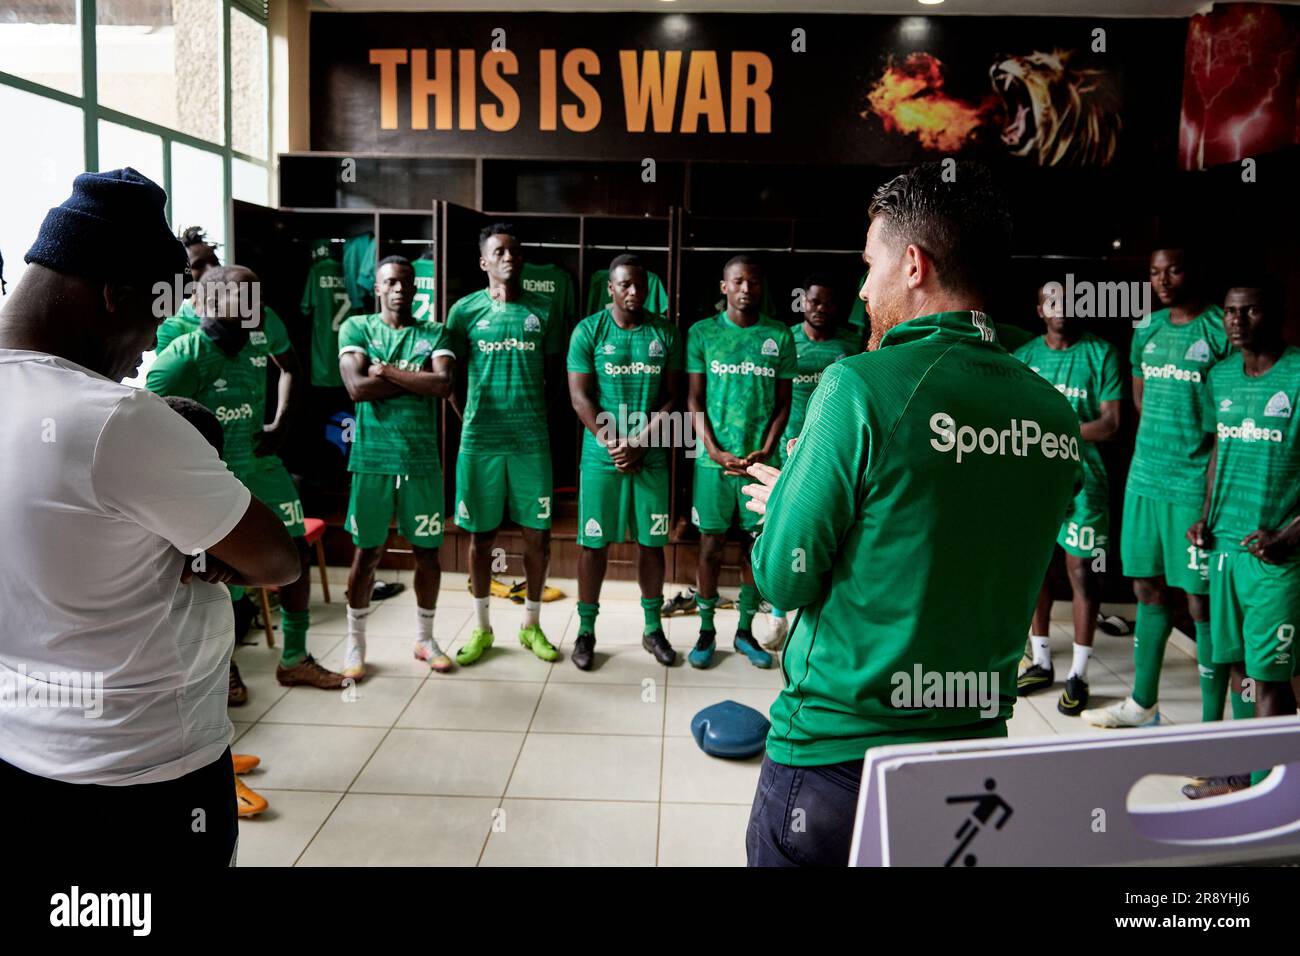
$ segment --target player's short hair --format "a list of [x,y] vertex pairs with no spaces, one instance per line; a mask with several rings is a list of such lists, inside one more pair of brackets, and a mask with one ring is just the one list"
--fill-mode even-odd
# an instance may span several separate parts
[[207,244],[215,251],[220,244],[209,239],[203,229],[198,226],[190,226],[182,230],[179,237],[182,244],[186,249],[194,245],[201,244]]
[[645,269],[644,263],[636,254],[625,253],[617,256],[612,259],[609,266],[609,271],[611,275],[614,271],[620,267],[638,268]]
[[503,222],[496,222],[488,225],[482,228],[479,233],[479,246],[482,250],[489,238],[495,235],[505,235],[517,240],[514,224]]
[[884,219],[886,234],[896,241],[919,246],[933,262],[940,284],[950,290],[986,296],[993,281],[1004,272],[1010,255],[1012,222],[1006,198],[996,187],[988,167],[969,161],[958,161],[954,167],[936,162],[925,163],[899,175],[877,189],[868,207],[871,220]]
[[1275,277],[1259,274],[1244,273],[1232,275],[1225,289],[1225,294],[1235,289],[1256,289],[1260,291],[1265,309],[1272,322],[1281,323],[1284,319],[1285,291],[1283,285]]
[[729,259],[724,265],[722,271],[723,278],[733,266],[747,266],[757,271],[762,278],[763,270],[761,265],[754,256],[746,254],[738,254]]
[[212,411],[193,399],[186,397],[171,395],[163,398],[164,402],[193,426],[216,451],[219,456],[224,453],[224,434],[220,422]]
[[803,283],[803,287],[805,291],[809,290],[814,286],[819,286],[829,290],[838,296],[838,290],[835,281],[828,273],[822,272],[815,272],[806,276]]
[[390,255],[381,260],[377,265],[376,270],[376,277],[380,269],[387,265],[396,265],[414,271],[411,261],[404,256],[396,255]]

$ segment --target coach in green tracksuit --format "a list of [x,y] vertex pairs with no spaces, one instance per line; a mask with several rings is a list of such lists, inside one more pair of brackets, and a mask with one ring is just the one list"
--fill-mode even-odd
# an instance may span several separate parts
[[[1007,353],[983,308],[987,276],[1000,274],[1009,248],[1010,216],[983,166],[961,163],[952,182],[938,163],[918,167],[883,186],[873,198],[864,258],[871,268],[863,291],[872,317],[872,350],[828,367],[812,397],[802,432],[782,472],[752,465],[751,507],[767,515],[752,558],[760,591],[778,606],[800,610],[781,661],[786,684],[771,709],[771,728],[746,840],[750,865],[842,865],[847,862],[865,750],[877,745],[1004,736],[1015,698],[1016,667],[1038,590],[1064,514],[1081,480],[1079,418],[1054,387]],[[932,695],[932,673],[962,693]]]

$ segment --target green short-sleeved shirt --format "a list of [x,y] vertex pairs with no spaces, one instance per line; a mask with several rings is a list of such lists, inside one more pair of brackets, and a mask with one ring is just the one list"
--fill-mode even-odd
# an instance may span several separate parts
[[[437,398],[405,392],[387,399],[356,402],[356,429],[349,457],[348,471],[355,473],[411,476],[439,474]],[[397,328],[388,325],[379,314],[351,316],[344,323],[339,334],[339,353],[360,352],[371,361],[391,365],[400,370],[422,371],[433,357],[453,355],[445,328],[437,323],[421,321]]]
[[1208,447],[1201,427],[1206,375],[1210,369],[1232,351],[1223,326],[1223,310],[1213,305],[1190,322],[1179,326],[1170,322],[1168,308],[1152,313],[1148,326],[1135,330],[1130,355],[1132,375],[1143,380],[1142,410],[1128,482],[1127,491],[1169,503],[1193,506],[1203,504]]
[[[686,347],[686,372],[706,374],[706,411],[719,447],[735,456],[743,456],[760,448],[775,405],[775,387],[777,379],[794,379],[797,373],[798,359],[794,340],[789,327],[762,313],[754,325],[744,328],[734,324],[725,311],[694,323],[688,333]],[[720,468],[709,456],[700,455],[697,466]]]
[[243,349],[233,357],[228,356],[200,329],[178,337],[158,356],[147,375],[146,388],[162,396],[176,395],[194,399],[214,413],[223,429],[224,443],[223,458],[234,475],[244,481],[248,475],[265,469],[282,467],[277,456],[255,456],[254,449],[263,432],[266,405],[268,357],[273,353],[264,334],[254,331]]
[[[632,329],[622,329],[608,310],[603,310],[578,322],[571,338],[567,360],[567,371],[594,375],[597,388],[597,404],[600,411],[610,415],[614,423],[611,434],[618,436],[641,430],[658,406],[665,371],[681,371],[683,360],[678,330],[661,316],[646,313],[641,324]],[[584,431],[581,467],[617,471],[609,455],[589,431]],[[651,447],[644,460],[647,467],[665,466],[667,462],[667,449]]]
[[338,333],[352,306],[346,287],[341,263],[329,256],[329,241],[318,242],[313,249],[313,263],[309,270],[299,310],[311,320],[311,384],[320,387],[337,387],[342,385],[338,362]]
[[458,300],[448,312],[447,326],[457,359],[463,364],[468,390],[460,450],[467,453],[530,453],[549,449],[544,378],[546,356],[562,353],[564,346],[563,324],[552,320],[548,299],[526,290],[516,302],[493,302],[486,288]]
[[[1082,423],[1094,421],[1101,416],[1101,402],[1122,400],[1123,386],[1116,350],[1110,343],[1090,333],[1085,333],[1072,346],[1061,350],[1053,349],[1047,344],[1045,336],[1039,336],[1016,350],[1013,354],[1050,383],[1068,400]],[[1099,449],[1093,442],[1084,442],[1081,448],[1085,491],[1089,500],[1105,504],[1109,499],[1109,487],[1104,463]]]
[[797,372],[792,383],[792,405],[789,420],[783,436],[780,450],[783,454],[785,443],[799,435],[805,416],[808,403],[824,372],[830,365],[848,356],[862,352],[859,332],[855,330],[843,330],[831,339],[820,341],[811,339],[807,335],[804,322],[791,329],[797,354]]
[[1242,551],[1241,541],[1254,530],[1280,530],[1300,513],[1300,349],[1288,345],[1276,363],[1261,376],[1246,376],[1241,353],[1231,355],[1209,372],[1209,395],[1204,408],[1204,430],[1213,433],[1218,445],[1212,502],[1208,522],[1215,551]]

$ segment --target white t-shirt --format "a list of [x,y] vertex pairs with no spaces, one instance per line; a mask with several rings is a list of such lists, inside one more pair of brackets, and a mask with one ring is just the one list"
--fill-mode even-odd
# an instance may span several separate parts
[[241,521],[251,497],[196,429],[152,393],[124,386],[66,360],[43,353],[0,349],[0,678],[0,759],[31,773],[68,782],[122,785],[171,780],[213,762],[231,742],[226,683],[233,642],[233,619],[227,589],[198,580],[181,586],[179,576],[186,557],[220,542]]

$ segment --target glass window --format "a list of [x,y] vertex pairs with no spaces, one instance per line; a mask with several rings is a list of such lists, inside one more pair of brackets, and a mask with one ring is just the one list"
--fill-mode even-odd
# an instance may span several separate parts
[[164,186],[163,153],[163,142],[161,137],[107,121],[101,120],[98,124],[98,153],[100,170],[110,170],[129,166],[153,180],[160,186]]
[[22,148],[0,148],[0,252],[5,262],[4,276],[7,283],[15,282],[25,269],[23,257],[34,241],[44,218],[50,208],[58,205],[70,196],[74,177],[84,171],[84,132],[82,110],[76,107],[0,85],[0,114],[7,128],[40,130],[40,135],[25,138]]
[[0,70],[75,95],[82,94],[80,28],[77,21],[78,0],[6,0],[0,7]]
[[224,142],[221,0],[97,0],[96,45],[99,104],[216,143]]
[[260,158],[265,158],[267,149],[267,32],[266,27],[239,11],[232,9],[231,22],[232,146],[237,151]]
[[213,241],[225,245],[225,204],[223,196],[222,157],[217,153],[199,149],[178,143],[172,143],[171,194],[172,225],[177,233],[190,226],[200,226]]
[[268,189],[269,179],[267,168],[235,157],[232,162],[232,198],[262,205],[269,205]]

